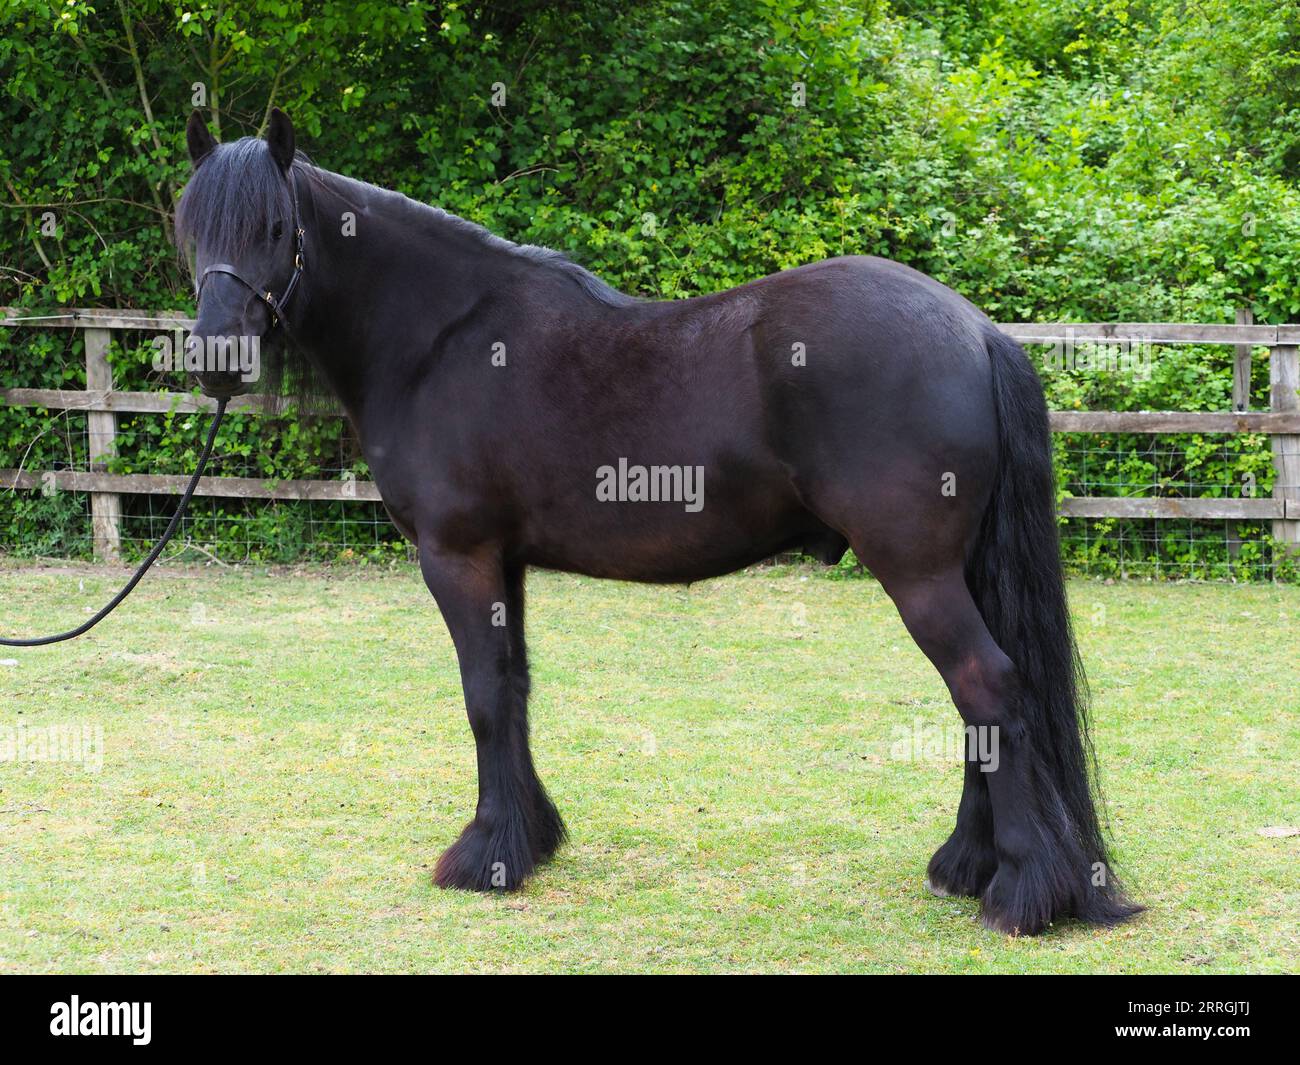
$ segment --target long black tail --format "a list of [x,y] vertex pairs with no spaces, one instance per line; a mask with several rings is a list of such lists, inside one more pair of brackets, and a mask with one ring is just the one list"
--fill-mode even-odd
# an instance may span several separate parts
[[1035,816],[1043,833],[1052,838],[1057,866],[1051,873],[1058,906],[1082,919],[1110,926],[1141,910],[1127,901],[1113,872],[1095,799],[1096,767],[1089,732],[1087,684],[1072,631],[1060,557],[1048,414],[1040,380],[1020,344],[993,329],[987,340],[999,426],[1001,458],[994,493],[967,568],[967,582],[992,636],[1017,667],[1021,686],[1019,713],[1033,758]]

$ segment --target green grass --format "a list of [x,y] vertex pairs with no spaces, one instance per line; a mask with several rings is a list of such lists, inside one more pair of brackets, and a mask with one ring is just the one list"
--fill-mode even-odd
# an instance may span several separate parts
[[[926,860],[950,830],[961,783],[955,763],[894,757],[898,730],[956,722],[945,691],[874,582],[829,580],[808,569],[755,570],[688,589],[629,586],[542,573],[530,578],[535,758],[572,834],[571,843],[516,896],[475,896],[432,888],[431,866],[473,810],[474,760],[450,640],[416,573],[186,571],[151,575],[117,615],[77,643],[32,651],[1,649],[0,726],[88,725],[103,729],[103,769],[65,761],[0,761],[0,971],[688,971],[1199,972],[1295,970],[1297,963],[1297,838],[1262,837],[1260,828],[1298,824],[1300,589],[1292,587],[1073,583],[1072,597],[1095,694],[1096,736],[1122,868],[1149,912],[1117,931],[1066,924],[1037,939],[1010,939],[979,928],[973,900],[937,900],[922,889]],[[26,635],[70,626],[105,600],[122,577],[96,568],[0,568],[0,633]]]

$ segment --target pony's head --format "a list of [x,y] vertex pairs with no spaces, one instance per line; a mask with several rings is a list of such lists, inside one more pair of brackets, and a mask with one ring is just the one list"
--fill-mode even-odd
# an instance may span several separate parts
[[188,353],[201,389],[210,396],[231,396],[246,392],[260,372],[260,353],[273,347],[270,336],[278,324],[275,304],[280,304],[302,270],[297,254],[295,171],[308,165],[296,160],[293,125],[285,113],[273,108],[265,140],[251,136],[219,145],[196,110],[187,125],[187,143],[194,174],[182,193],[177,215],[177,243],[190,256],[199,300]]

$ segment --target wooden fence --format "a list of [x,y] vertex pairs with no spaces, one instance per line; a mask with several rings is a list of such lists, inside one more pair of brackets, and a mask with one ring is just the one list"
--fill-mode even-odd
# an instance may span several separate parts
[[[1073,344],[1225,344],[1235,346],[1233,411],[1223,412],[1180,412],[1056,411],[1050,415],[1053,431],[1076,433],[1270,433],[1276,482],[1270,498],[1075,497],[1063,501],[1062,515],[1086,518],[1172,518],[1271,521],[1274,538],[1300,549],[1300,325],[1256,325],[1244,311],[1235,324],[1135,323],[1009,323],[998,328],[1024,343]],[[119,557],[121,493],[179,495],[188,479],[182,476],[114,475],[104,469],[114,452],[117,413],[209,412],[216,403],[192,393],[115,391],[107,353],[113,330],[168,332],[188,328],[191,322],[179,313],[73,309],[53,316],[0,307],[0,325],[80,329],[84,332],[87,384],[85,390],[0,388],[0,404],[88,412],[90,470],[32,471],[0,468],[0,487],[32,489],[52,483],[57,489],[90,493],[95,555],[108,561]],[[298,500],[380,500],[374,484],[347,480],[269,480],[209,476],[200,481],[196,495],[253,499]],[[1254,347],[1270,348],[1270,411],[1249,410],[1250,364]],[[260,397],[247,395],[231,401],[231,411],[259,409]]]

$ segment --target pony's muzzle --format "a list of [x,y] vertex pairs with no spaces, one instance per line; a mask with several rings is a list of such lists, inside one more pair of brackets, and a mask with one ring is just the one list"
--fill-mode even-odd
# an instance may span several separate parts
[[261,375],[261,336],[254,333],[224,334],[201,334],[196,332],[190,336],[186,344],[185,368],[193,377],[204,394],[212,398],[229,398],[248,392]]

